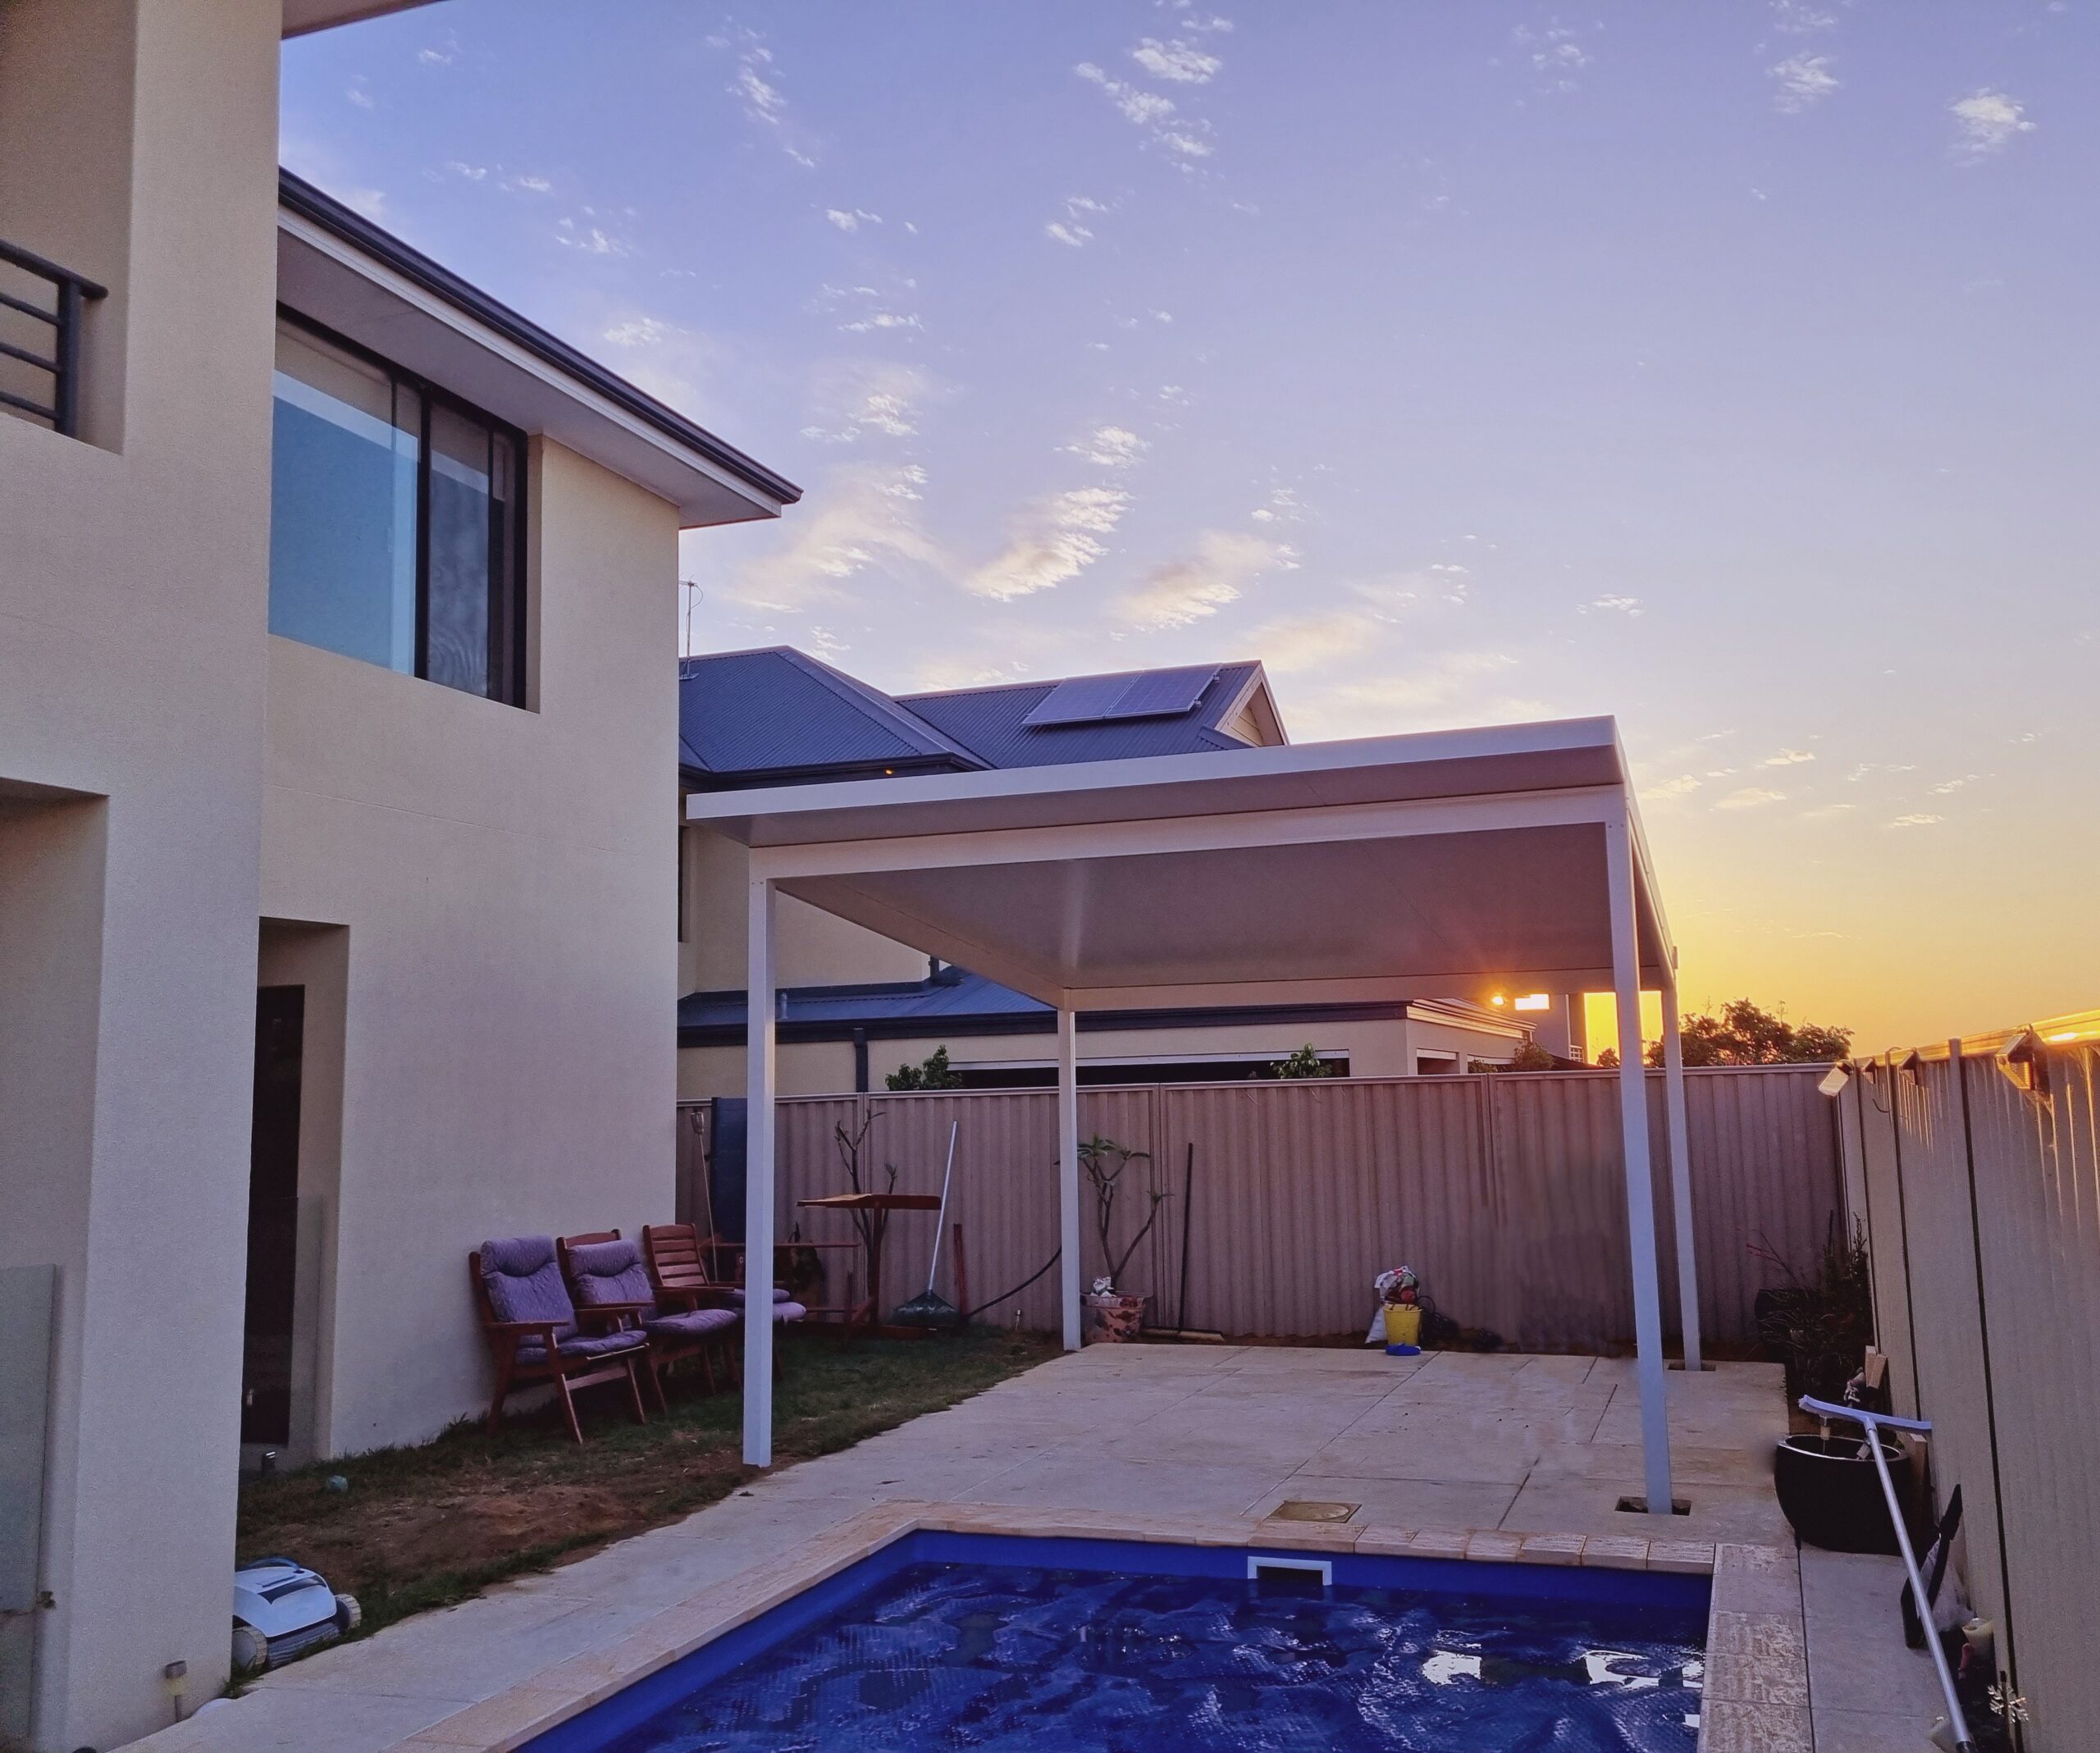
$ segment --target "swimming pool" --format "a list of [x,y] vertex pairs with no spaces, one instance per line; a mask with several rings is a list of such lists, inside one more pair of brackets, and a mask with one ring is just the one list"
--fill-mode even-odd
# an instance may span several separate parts
[[1452,1561],[919,1531],[529,1742],[529,1753],[790,1753],[801,1750],[1050,1749],[1071,1753],[1248,1753],[1254,1750],[1407,1750],[1407,1753],[1691,1753],[1696,1746],[1710,1581],[1702,1577]]

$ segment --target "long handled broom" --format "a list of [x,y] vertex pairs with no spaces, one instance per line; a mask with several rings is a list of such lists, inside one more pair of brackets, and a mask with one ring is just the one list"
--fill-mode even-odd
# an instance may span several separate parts
[[935,1291],[934,1287],[951,1184],[959,1123],[952,1121],[933,1255],[924,1291],[896,1308],[892,1319],[896,1325],[922,1326],[946,1326],[957,1325],[957,1310]]

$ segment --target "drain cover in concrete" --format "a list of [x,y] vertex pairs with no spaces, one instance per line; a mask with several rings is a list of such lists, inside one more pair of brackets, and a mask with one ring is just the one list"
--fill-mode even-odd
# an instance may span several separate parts
[[1291,1500],[1284,1501],[1271,1513],[1269,1518],[1301,1522],[1338,1523],[1348,1522],[1362,1506],[1354,1504],[1316,1500]]

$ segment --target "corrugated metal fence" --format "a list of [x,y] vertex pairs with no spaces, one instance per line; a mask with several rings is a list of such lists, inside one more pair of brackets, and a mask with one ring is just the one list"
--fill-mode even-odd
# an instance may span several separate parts
[[[1158,1200],[1157,1224],[1134,1255],[1120,1287],[1150,1294],[1152,1322],[1265,1336],[1325,1336],[1363,1331],[1376,1271],[1403,1260],[1415,1267],[1443,1312],[1527,1349],[1600,1349],[1629,1344],[1633,1323],[1614,1075],[1605,1071],[1088,1089],[1081,1093],[1080,1130],[1149,1153],[1130,1168],[1117,1206],[1113,1242],[1120,1252]],[[779,1234],[829,1241],[851,1236],[844,1217],[797,1209],[796,1201],[847,1187],[834,1130],[869,1124],[863,1180],[895,1163],[899,1191],[937,1193],[949,1124],[960,1127],[952,1218],[965,1226],[971,1295],[980,1303],[1029,1277],[1057,1248],[1055,1097],[1047,1091],[797,1098],[779,1103]],[[1825,1066],[1690,1071],[1687,1079],[1704,1332],[1717,1343],[1751,1340],[1754,1293],[1774,1274],[1747,1251],[1760,1240],[1806,1268],[1817,1258],[1840,1199],[1832,1107],[1815,1092]],[[1661,1075],[1649,1075],[1666,1319],[1675,1323],[1675,1280]],[[892,1225],[884,1297],[924,1285],[933,1225],[910,1213]],[[681,1127],[681,1209],[699,1215],[705,1161],[705,1108],[687,1109]],[[1056,1273],[987,1317],[1049,1330],[1057,1326]],[[1105,1270],[1085,1198],[1086,1277]]]
[[2000,1627],[1999,1660],[2033,1710],[2025,1742],[2030,1753],[2084,1753],[2100,1736],[2100,1664],[2093,1660],[2091,1615],[2100,1598],[2100,1477],[2092,1463],[2100,1410],[2100,1045],[2089,1039],[2100,1016],[1861,1063],[1840,1101],[1847,1207],[1869,1232],[1879,1342],[1889,1356],[1896,1410],[1933,1421],[1930,1472],[1938,1505],[1960,1485],[1965,1509],[1961,1569],[1972,1603]]

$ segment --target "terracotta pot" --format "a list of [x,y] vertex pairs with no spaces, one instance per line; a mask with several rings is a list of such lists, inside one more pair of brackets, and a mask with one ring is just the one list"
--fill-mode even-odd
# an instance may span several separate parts
[[1104,1295],[1089,1294],[1084,1300],[1094,1316],[1093,1341],[1098,1343],[1126,1343],[1136,1338],[1147,1298],[1141,1295],[1112,1294]]

